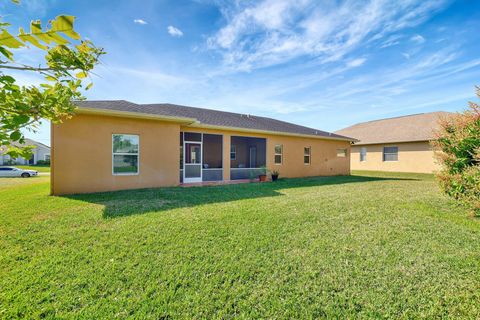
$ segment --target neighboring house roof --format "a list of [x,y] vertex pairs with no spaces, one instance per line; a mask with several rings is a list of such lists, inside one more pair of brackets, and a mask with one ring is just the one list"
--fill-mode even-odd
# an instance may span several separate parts
[[[13,145],[18,147],[27,146],[34,146],[48,148],[46,149],[50,150],[50,147],[44,144],[28,138],[25,138],[25,142],[22,144],[21,144],[17,142],[13,143]],[[5,151],[7,147],[5,146],[0,146],[0,154],[3,154]]]
[[34,140],[27,138],[25,138],[25,140],[24,144],[21,145],[27,146],[31,145],[38,146],[42,146],[46,148],[50,149],[50,147],[44,144]]
[[243,114],[220,111],[208,109],[169,104],[137,104],[122,100],[114,101],[80,101],[76,103],[81,112],[87,110],[91,111],[95,110],[100,111],[122,112],[116,115],[129,114],[144,114],[168,117],[175,119],[181,119],[188,122],[188,125],[200,127],[216,127],[233,130],[238,129],[242,129],[250,131],[259,131],[298,135],[314,136],[320,138],[354,141],[354,139],[341,135],[323,131],[294,124],[269,118]]
[[[50,150],[50,147],[45,144],[42,143],[28,138],[25,138],[25,142],[23,143],[19,143],[17,142],[11,143],[15,146],[21,147],[24,146],[34,146],[48,148],[46,149]],[[0,151],[2,151],[1,149]]]
[[433,139],[434,132],[438,127],[438,122],[442,117],[446,117],[452,114],[448,112],[431,112],[397,117],[370,121],[356,124],[352,126],[336,131],[337,134],[353,137],[359,140],[355,145],[404,142],[417,141],[428,141]]

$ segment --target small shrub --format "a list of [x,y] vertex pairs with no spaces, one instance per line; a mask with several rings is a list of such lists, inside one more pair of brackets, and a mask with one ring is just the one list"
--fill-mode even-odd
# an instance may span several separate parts
[[[441,187],[444,192],[458,201],[471,207],[477,215],[480,215],[480,106],[472,101],[468,110],[450,117],[441,120],[440,127],[435,140],[433,144],[436,150],[437,158],[442,165],[442,169],[437,175]],[[480,88],[477,86],[477,96],[480,96]]]
[[3,165],[9,165],[7,166],[13,165],[17,164],[16,163],[14,159],[7,159],[9,160],[4,160]]
[[50,160],[38,160],[37,163],[37,165],[50,165]]

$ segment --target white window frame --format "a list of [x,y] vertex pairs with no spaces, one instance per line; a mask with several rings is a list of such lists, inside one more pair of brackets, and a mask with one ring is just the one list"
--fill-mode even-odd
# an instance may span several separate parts
[[[309,147],[304,147],[304,154],[303,161],[304,165],[311,165],[311,146],[307,146]],[[308,161],[309,159],[308,163],[305,163],[305,157],[307,157],[308,155]],[[308,154],[305,153],[305,149],[308,149]]]
[[[230,148],[230,160],[236,160],[236,145],[231,145]],[[232,154],[234,154],[234,156],[232,159]],[[232,150],[233,147],[233,152]]]
[[360,162],[366,162],[367,160],[367,148],[365,147],[361,147],[360,150]]
[[[348,150],[345,148],[339,148],[336,150],[337,156],[337,158],[346,158],[348,155]],[[343,155],[339,155],[339,151],[343,151],[342,152]]]
[[[282,165],[283,163],[283,144],[276,144],[274,147],[274,164],[277,165]],[[275,156],[280,156],[280,163],[277,163],[275,158],[277,157]],[[276,150],[279,145],[281,152],[279,153],[276,152]]]
[[50,161],[51,161],[51,155],[49,154],[44,154],[44,161],[47,161],[46,157],[48,156]]
[[[140,171],[140,135],[136,134],[124,133],[115,133],[111,135],[112,150],[111,148],[112,154],[112,175],[117,176],[130,176],[139,175]],[[122,135],[137,136],[138,138],[138,152],[136,153],[115,153],[113,150],[113,137],[117,135]],[[115,173],[114,170],[114,156],[116,155],[136,155],[137,157],[137,171],[136,173],[132,172],[124,173]]]
[[[399,156],[399,150],[398,146],[384,146],[382,150],[382,158],[383,162],[398,162]],[[385,160],[385,155],[396,155],[397,160]],[[385,152],[385,148],[396,148],[397,152],[395,153],[390,153],[392,152],[387,153]]]

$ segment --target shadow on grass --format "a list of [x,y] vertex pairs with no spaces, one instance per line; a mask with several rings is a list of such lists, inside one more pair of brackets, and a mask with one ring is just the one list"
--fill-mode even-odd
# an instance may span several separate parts
[[104,218],[113,218],[141,214],[154,211],[161,211],[185,207],[191,207],[207,204],[229,202],[236,200],[275,197],[283,195],[277,190],[296,188],[369,182],[376,181],[397,180],[414,181],[419,179],[411,178],[364,176],[353,176],[316,177],[283,179],[269,183],[253,183],[213,186],[195,187],[184,188],[180,187],[173,187],[142,189],[63,196],[70,199],[99,204],[104,206],[103,214]]

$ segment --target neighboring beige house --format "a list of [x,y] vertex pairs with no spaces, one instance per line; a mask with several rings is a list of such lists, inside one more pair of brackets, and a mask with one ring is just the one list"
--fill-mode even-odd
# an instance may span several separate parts
[[350,127],[345,128],[336,132],[337,134],[349,136],[360,140],[351,147],[351,170],[358,170],[387,171],[402,172],[431,173],[439,169],[439,165],[436,162],[430,142],[434,137],[434,132],[438,125],[439,118],[446,117],[452,113],[445,112],[432,112],[371,121],[356,124]]
[[33,153],[31,159],[25,159],[20,157],[13,159],[8,155],[4,154],[6,147],[0,147],[0,165],[32,165],[37,164],[38,160],[50,161],[50,147],[46,145],[31,139],[26,138],[25,141],[24,146],[36,146],[32,151]]
[[265,117],[168,104],[137,104],[125,101],[78,101],[77,113],[73,118],[51,126],[52,161],[51,172],[51,194],[87,193],[125,189],[145,188],[204,182],[254,179],[265,172],[265,168],[279,171],[281,177],[297,177],[343,175],[350,175],[350,146],[354,139],[331,133]]

